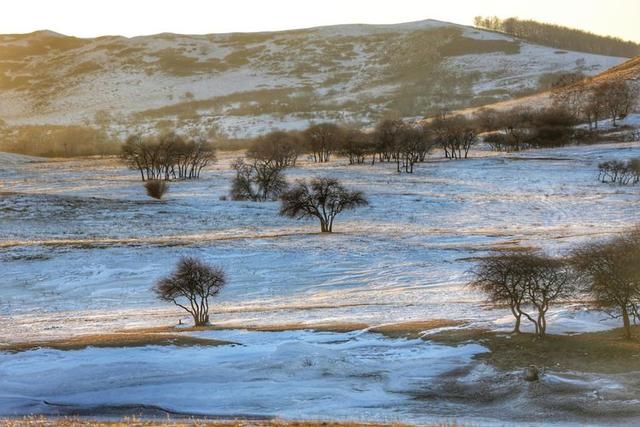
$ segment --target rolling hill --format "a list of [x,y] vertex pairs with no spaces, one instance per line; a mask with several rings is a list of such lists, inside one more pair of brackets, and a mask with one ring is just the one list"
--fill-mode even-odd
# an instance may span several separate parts
[[[482,108],[491,108],[499,111],[503,111],[521,107],[532,107],[536,108],[552,106],[552,95],[551,91],[543,91],[532,95],[526,96],[476,107],[471,107],[455,111],[457,113],[470,116]],[[624,80],[637,87],[640,92],[640,55],[602,72],[589,79],[586,83],[587,86],[594,85],[611,80]],[[639,104],[636,108],[640,108]]]
[[345,25],[279,32],[196,35],[161,34],[134,38],[112,37],[81,39],[44,31],[29,34],[0,36],[0,119],[11,125],[44,124],[67,125],[84,123],[108,128],[121,134],[163,128],[179,128],[184,131],[220,133],[233,137],[244,137],[276,128],[305,127],[310,121],[329,120],[369,123],[386,114],[409,116],[427,115],[443,108],[458,109],[488,104],[538,92],[560,74],[579,71],[591,76],[625,62],[626,58],[581,53],[537,45],[508,35],[439,21],[428,20],[395,25]]

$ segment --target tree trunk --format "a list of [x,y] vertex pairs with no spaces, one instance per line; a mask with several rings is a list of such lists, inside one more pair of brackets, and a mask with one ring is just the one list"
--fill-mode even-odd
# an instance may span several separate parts
[[521,319],[522,315],[519,311],[519,307],[515,304],[510,306],[510,308],[515,319],[515,323],[513,333],[517,334],[521,333],[520,329],[521,323]]
[[544,338],[544,337],[546,333],[546,324],[545,313],[541,310],[538,315],[538,333],[537,333],[540,338]]
[[624,335],[625,339],[630,340],[631,338],[631,325],[628,311],[626,307],[623,307],[622,312],[623,321],[624,329]]

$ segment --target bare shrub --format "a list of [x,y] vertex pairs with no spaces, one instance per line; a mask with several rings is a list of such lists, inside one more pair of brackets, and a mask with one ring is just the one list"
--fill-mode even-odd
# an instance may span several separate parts
[[162,199],[164,195],[168,192],[169,186],[167,182],[160,180],[149,180],[144,183],[144,188],[146,189],[147,195],[155,199],[160,200]]

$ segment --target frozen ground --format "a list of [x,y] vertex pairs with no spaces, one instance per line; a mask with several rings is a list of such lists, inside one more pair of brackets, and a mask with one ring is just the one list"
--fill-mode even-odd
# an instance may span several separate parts
[[[357,332],[345,333],[218,331],[207,335],[242,343],[238,346],[206,347],[150,347],[130,349],[89,349],[78,351],[35,350],[19,355],[0,354],[0,414],[38,413],[51,415],[80,414],[116,414],[137,409],[155,416],[185,414],[264,417],[275,416],[298,419],[337,419],[398,421],[422,423],[439,420],[461,422],[476,426],[495,425],[497,419],[509,419],[511,424],[525,425],[544,422],[557,425],[607,425],[607,415],[639,415],[633,389],[640,384],[640,378],[635,374],[605,378],[548,373],[540,384],[524,385],[515,373],[503,374],[472,360],[472,356],[487,350],[476,344],[449,347],[417,340],[385,339],[375,334]],[[568,396],[561,404],[548,398],[549,392]],[[543,417],[553,412],[553,423]]]
[[[221,294],[211,321],[228,326],[349,321],[373,324],[447,318],[507,329],[508,312],[484,307],[481,296],[464,287],[473,258],[498,245],[532,245],[558,254],[585,240],[614,234],[637,221],[639,188],[600,184],[596,178],[599,160],[640,157],[640,144],[626,143],[535,151],[514,155],[484,154],[468,161],[450,162],[435,158],[410,175],[396,175],[393,165],[347,166],[342,159],[320,167],[303,161],[303,167],[287,171],[290,179],[329,174],[368,194],[371,206],[338,218],[334,235],[319,235],[316,222],[298,222],[277,216],[278,203],[246,203],[219,200],[229,189],[231,155],[226,154],[199,182],[173,182],[166,201],[150,201],[145,195],[137,175],[110,159],[40,162],[6,156],[0,157],[0,342],[24,341],[144,326],[176,324],[183,313],[155,300],[149,289],[157,278],[169,272],[180,255],[191,254],[225,266],[231,283]],[[495,402],[479,406],[456,398],[444,381],[430,381],[455,370],[456,386],[478,384],[473,378],[493,378],[486,366],[469,361],[472,354],[485,350],[475,345],[448,348],[416,341],[387,339],[370,333],[335,334],[306,332],[254,333],[220,331],[214,337],[240,342],[240,347],[197,348],[89,349],[71,352],[40,350],[17,354],[0,354],[0,413],[54,412],[60,408],[42,402],[79,407],[152,404],[177,412],[356,418],[423,421],[443,416],[459,419],[474,417],[474,426],[494,417],[526,420],[532,404],[579,423],[583,420],[571,410],[544,406],[539,395],[544,389],[514,392],[515,376],[491,383],[490,394],[506,390],[509,400],[496,395]],[[549,375],[544,387],[574,390],[569,394],[587,406],[594,390],[616,401],[602,401],[616,408],[630,404],[613,391],[638,386],[634,373],[625,378]],[[582,306],[555,307],[550,314],[550,331],[562,333],[609,328],[616,324],[601,314],[586,314]],[[184,397],[193,389],[198,398]],[[477,396],[485,391],[468,389]]]

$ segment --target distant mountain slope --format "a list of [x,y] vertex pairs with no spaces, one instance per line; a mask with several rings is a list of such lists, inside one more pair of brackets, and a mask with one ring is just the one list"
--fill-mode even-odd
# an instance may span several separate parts
[[428,20],[396,25],[346,25],[280,32],[217,34],[196,36],[168,34],[132,38],[114,37],[79,39],[45,31],[30,34],[0,36],[0,118],[11,124],[70,124],[89,123],[114,129],[124,133],[161,127],[177,127],[187,131],[204,132],[212,129],[240,137],[276,128],[302,127],[312,120],[342,120],[368,123],[391,111],[403,115],[425,115],[443,108],[461,108],[504,100],[540,90],[540,81],[547,81],[562,73],[579,71],[592,76],[623,62],[625,58],[576,53],[527,43],[507,35],[436,21]]

